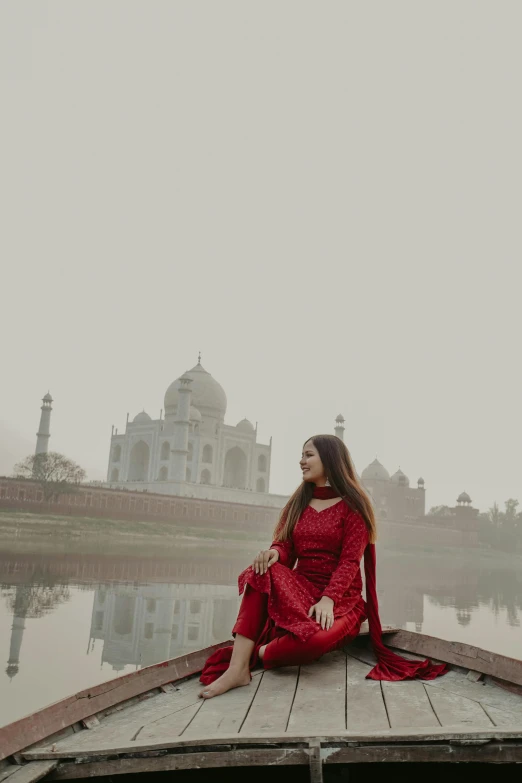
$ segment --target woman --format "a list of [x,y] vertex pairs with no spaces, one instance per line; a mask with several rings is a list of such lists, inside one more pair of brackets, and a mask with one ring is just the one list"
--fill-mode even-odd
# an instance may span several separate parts
[[[304,444],[300,465],[304,479],[282,511],[270,549],[260,552],[251,566],[239,576],[239,589],[244,595],[233,633],[235,639],[233,647],[221,648],[207,660],[200,679],[206,687],[199,695],[207,699],[251,682],[250,669],[260,661],[265,669],[311,662],[351,641],[358,635],[362,622],[368,617],[370,636],[379,663],[367,675],[371,679],[398,680],[417,678],[432,679],[447,672],[446,664],[434,665],[427,661],[409,661],[391,652],[382,644],[375,580],[375,518],[370,500],[358,480],[347,448],[343,441],[333,435],[317,435]],[[360,562],[364,553],[367,601],[363,601]]]

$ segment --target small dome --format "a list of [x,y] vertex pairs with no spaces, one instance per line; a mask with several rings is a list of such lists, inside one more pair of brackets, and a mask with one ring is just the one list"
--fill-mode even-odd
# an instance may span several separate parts
[[345,422],[345,420],[341,413],[336,418],[336,422],[340,424],[344,424]]
[[[184,374],[193,379],[190,388],[192,393],[191,401],[194,406],[205,414],[223,419],[227,406],[226,394],[220,384],[199,363]],[[178,378],[167,389],[164,400],[165,411],[167,416],[174,415],[177,408],[179,394],[180,378]]]
[[396,484],[409,487],[410,482],[408,477],[404,474],[400,468],[391,476],[391,481]]
[[51,402],[54,400],[49,392],[43,397],[43,401],[46,402]]
[[462,492],[457,499],[458,504],[459,503],[470,503],[472,502],[470,497],[468,493],[464,492]]
[[417,480],[417,484],[420,486],[424,486],[425,482],[423,478],[421,477]]
[[134,423],[147,423],[153,420],[151,418],[143,409],[143,411],[139,413],[134,417],[133,422]]
[[389,481],[390,477],[388,472],[380,462],[376,459],[363,470],[361,478],[368,480],[374,480]]
[[243,432],[250,433],[251,433],[255,431],[255,429],[252,423],[246,418],[243,418],[236,426],[236,428]]
[[194,406],[190,406],[189,415],[189,420],[192,421],[197,422],[201,422],[202,418],[201,413]]

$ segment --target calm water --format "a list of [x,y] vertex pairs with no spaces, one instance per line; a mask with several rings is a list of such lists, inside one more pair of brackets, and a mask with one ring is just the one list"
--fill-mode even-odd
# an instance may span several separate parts
[[[201,648],[229,638],[239,604],[235,577],[249,563],[257,548],[227,557],[217,547],[214,553],[199,554],[199,548],[177,547],[174,556],[85,553],[38,554],[39,546],[26,543],[15,552],[0,551],[0,637],[3,665],[0,675],[0,726],[81,689],[144,666]],[[463,641],[515,657],[522,657],[522,631],[519,623],[522,604],[522,562],[500,555],[477,555],[474,559],[429,553],[395,553],[382,549],[378,556],[379,595],[382,621],[453,640]]]

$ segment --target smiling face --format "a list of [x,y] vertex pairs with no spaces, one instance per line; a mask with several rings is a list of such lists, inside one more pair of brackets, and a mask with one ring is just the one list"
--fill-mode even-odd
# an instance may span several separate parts
[[319,486],[324,486],[326,479],[324,468],[317,450],[314,445],[311,439],[304,444],[300,465],[303,477],[303,481],[313,483]]

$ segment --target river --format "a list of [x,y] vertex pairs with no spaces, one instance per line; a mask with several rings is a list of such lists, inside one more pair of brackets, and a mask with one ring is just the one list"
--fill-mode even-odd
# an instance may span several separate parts
[[[79,690],[145,666],[229,639],[238,606],[236,576],[251,560],[259,546],[245,543],[239,552],[218,544],[209,548],[180,544],[167,557],[141,547],[139,551],[58,551],[42,552],[40,544],[25,540],[0,549],[0,653],[4,662],[0,674],[0,726]],[[519,621],[522,608],[522,559],[498,553],[398,552],[383,548],[378,551],[378,588],[382,623],[469,643],[513,657],[522,657],[522,632]]]

